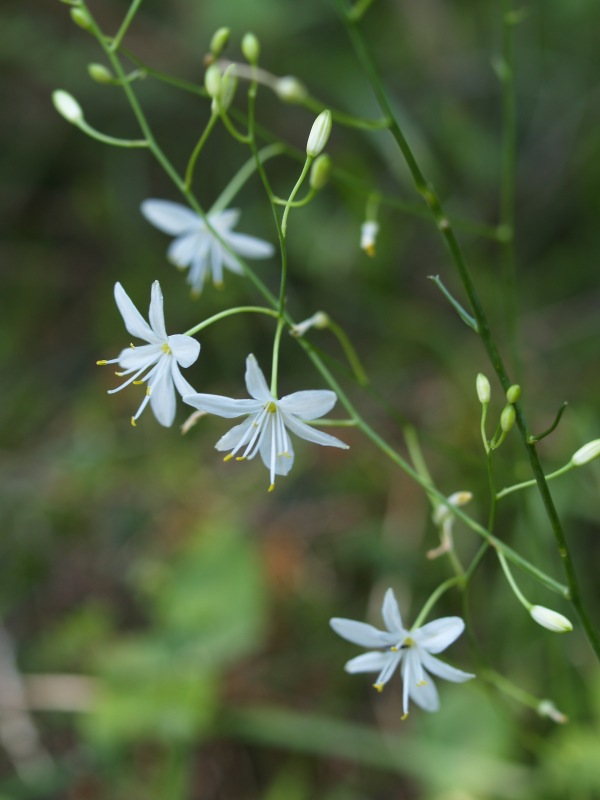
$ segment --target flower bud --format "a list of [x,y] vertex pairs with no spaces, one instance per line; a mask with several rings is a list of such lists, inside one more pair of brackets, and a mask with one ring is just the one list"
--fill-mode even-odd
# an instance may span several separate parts
[[72,95],[62,90],[55,90],[52,94],[52,100],[55,108],[60,115],[68,121],[75,124],[83,120],[84,116],[81,107]]
[[98,63],[90,63],[88,66],[88,75],[96,82],[102,84],[111,84],[115,82],[115,77],[107,67]]
[[436,508],[432,517],[434,523],[438,526],[442,525],[447,520],[451,517],[451,510],[448,506],[456,507],[460,507],[465,505],[470,502],[473,496],[471,492],[463,490],[451,494],[446,500],[446,503],[440,503]]
[[515,410],[513,405],[506,405],[501,414],[500,421],[500,425],[502,432],[507,433],[512,428],[515,422],[516,415]]
[[506,393],[506,398],[508,403],[512,404],[516,403],[519,399],[521,394],[521,389],[519,385],[515,384],[516,385],[511,385],[508,389]]
[[308,156],[313,158],[319,155],[326,145],[331,131],[332,124],[331,111],[325,110],[319,114],[314,122],[308,138],[306,150]]
[[573,627],[571,622],[563,615],[551,609],[538,605],[533,605],[530,609],[530,615],[538,624],[553,632],[562,633],[572,631]]
[[571,463],[576,466],[581,466],[588,463],[596,458],[600,455],[600,438],[587,443],[576,451],[571,458]]
[[376,237],[379,231],[379,226],[377,222],[373,220],[368,220],[361,225],[360,248],[370,257],[374,257],[375,251]]
[[537,710],[537,712],[541,717],[546,717],[559,724],[566,724],[568,721],[568,717],[558,709],[552,701],[548,699],[540,700]]
[[222,75],[219,95],[217,99],[221,110],[226,111],[231,104],[234,97],[237,86],[237,79],[235,66],[234,64],[230,64]]
[[326,185],[329,179],[331,173],[332,163],[330,157],[325,154],[320,154],[315,160],[312,165],[310,173],[309,184],[311,188],[318,191]]
[[248,32],[244,36],[241,43],[241,49],[244,56],[249,63],[253,65],[257,64],[260,56],[260,44],[256,36],[252,33]]
[[491,390],[490,383],[486,376],[479,372],[476,379],[476,388],[479,401],[482,405],[486,405],[490,403]]
[[87,12],[82,9],[78,7],[73,7],[70,12],[70,16],[74,23],[84,30],[91,30],[91,21],[89,16]]
[[206,70],[204,78],[204,84],[209,97],[216,98],[219,94],[222,78],[220,68],[215,64],[211,64]]
[[329,327],[330,319],[326,312],[318,311],[307,319],[291,327],[289,334],[296,338],[302,337],[306,332],[312,328],[323,329]]
[[293,76],[285,76],[276,80],[274,86],[274,90],[281,101],[289,103],[301,103],[307,97],[308,92],[305,86],[298,79]]
[[214,33],[210,43],[209,49],[214,58],[218,58],[228,43],[230,36],[230,29],[226,27],[221,27]]

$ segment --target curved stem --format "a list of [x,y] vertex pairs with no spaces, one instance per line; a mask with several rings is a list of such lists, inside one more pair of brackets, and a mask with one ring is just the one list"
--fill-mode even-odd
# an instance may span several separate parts
[[187,166],[184,179],[186,190],[190,190],[192,185],[193,177],[196,161],[219,116],[213,113],[210,118],[191,155]]
[[244,313],[255,313],[262,314],[277,318],[279,313],[273,309],[257,306],[242,306],[227,309],[212,316],[185,332],[183,335],[192,336],[216,322],[229,316]]

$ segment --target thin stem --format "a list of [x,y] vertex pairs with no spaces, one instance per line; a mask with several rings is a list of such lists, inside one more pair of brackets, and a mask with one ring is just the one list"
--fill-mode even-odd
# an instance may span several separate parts
[[[535,478],[527,481],[504,488],[496,494],[496,499],[498,500],[516,491],[526,488],[532,487],[537,485]],[[565,474],[576,466],[571,461],[569,463],[552,473],[545,476],[545,480],[548,481]]]
[[282,331],[285,324],[285,319],[277,311],[277,315],[279,317],[273,344],[272,366],[270,391],[273,396],[277,398],[278,369],[279,357],[279,351]]
[[115,137],[101,133],[91,126],[84,120],[78,120],[75,124],[80,130],[96,140],[109,145],[124,148],[147,148],[150,146],[148,140],[131,140]]
[[142,0],[133,0],[123,21],[116,35],[112,40],[110,47],[115,52],[119,47],[122,41],[142,2]]
[[[208,214],[212,214],[220,212],[227,208],[229,204],[241,189],[246,182],[257,169],[256,159],[253,155],[238,171],[233,177],[210,208]],[[258,151],[258,160],[263,165],[267,160],[283,153],[284,149],[282,145],[277,143],[266,146]]]
[[341,346],[353,372],[355,378],[359,385],[364,386],[368,385],[369,379],[361,363],[357,353],[349,338],[343,329],[335,322],[329,319],[328,327],[337,339]]
[[449,589],[456,585],[462,584],[463,580],[463,576],[454,576],[447,579],[435,589],[422,608],[417,618],[413,624],[412,629],[413,630],[421,626],[423,622],[427,617],[431,609],[442,595]]
[[532,605],[524,596],[517,585],[504,556],[500,551],[497,555],[504,573],[514,593],[521,603],[528,611],[531,609]]
[[210,118],[191,155],[186,169],[184,182],[186,190],[190,191],[192,184],[194,171],[197,159],[213,128],[219,116],[213,113]]
[[227,309],[212,316],[185,332],[183,335],[192,336],[216,322],[229,316],[244,313],[255,313],[267,315],[276,318],[278,317],[278,312],[272,309],[258,306],[241,306]]
[[309,170],[314,158],[308,155],[307,157],[301,173],[297,181],[290,194],[284,210],[281,224],[281,228],[284,239],[285,238],[287,229],[287,221],[291,204],[300,188]]

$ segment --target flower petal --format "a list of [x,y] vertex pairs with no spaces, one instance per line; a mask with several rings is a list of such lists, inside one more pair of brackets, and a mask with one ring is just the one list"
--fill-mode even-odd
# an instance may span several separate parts
[[398,639],[405,637],[407,634],[403,626],[401,616],[396,598],[393,591],[390,587],[385,594],[382,606],[382,616],[385,624],[389,631],[398,634]]
[[194,388],[181,374],[177,361],[172,358],[171,361],[171,375],[175,388],[182,398],[195,392]]
[[231,429],[219,439],[215,446],[216,450],[223,451],[234,450],[243,441],[248,442],[251,438],[250,429],[253,428],[254,419],[253,415]]
[[390,652],[386,653],[387,657],[387,662],[384,664],[382,669],[375,682],[375,686],[381,687],[389,681],[402,659],[404,651],[398,651],[396,652]]
[[243,257],[253,259],[265,259],[273,256],[275,252],[275,247],[269,242],[249,235],[238,233],[228,233],[222,237],[232,250]]
[[390,653],[376,651],[372,651],[358,656],[348,661],[344,667],[345,671],[351,674],[366,672],[379,672],[386,667],[390,659]]
[[150,325],[156,336],[165,343],[167,339],[164,317],[164,302],[162,292],[158,281],[154,281],[151,290],[151,300],[149,310],[149,319]]
[[460,636],[464,629],[464,621],[458,617],[448,617],[435,620],[416,630],[411,632],[410,635],[418,645],[431,653],[439,653],[445,649]]
[[244,271],[237,258],[231,253],[223,247],[222,252],[223,265],[232,272],[236,274],[244,274]]
[[198,409],[227,418],[231,418],[246,414],[251,414],[260,410],[262,406],[254,400],[246,399],[233,399],[223,396],[208,394],[197,393],[184,396],[183,398],[184,402]]
[[157,361],[164,355],[161,344],[150,344],[133,347],[124,348],[119,355],[118,360],[119,367],[124,370],[130,371],[144,368],[151,365]]
[[277,452],[277,441],[273,433],[273,429],[269,426],[260,444],[260,452],[262,460],[266,467],[270,469],[273,463],[275,474],[285,476],[291,471],[294,461],[294,452],[292,444],[288,437],[287,447],[284,452]]
[[223,234],[227,234],[231,228],[235,227],[239,219],[241,213],[239,209],[228,209],[221,212],[213,213],[209,213],[207,217],[209,224],[224,238]]
[[205,258],[205,253],[209,243],[209,239],[202,239],[206,234],[193,232],[179,236],[172,241],[167,250],[167,258],[176,266],[180,268],[185,268],[192,264],[198,253],[203,252]]
[[284,421],[287,428],[301,438],[314,443],[326,446],[331,446],[349,450],[349,446],[342,441],[331,435],[310,426],[302,422],[291,415],[285,413]]
[[246,368],[245,379],[248,392],[254,398],[264,403],[270,402],[274,399],[269,389],[263,373],[258,364],[256,359],[253,354],[248,354],[246,361]]
[[424,668],[433,674],[445,680],[453,682],[461,683],[476,677],[474,674],[468,673],[453,667],[437,658],[422,650],[420,654],[422,664]]
[[149,325],[143,318],[119,282],[115,283],[114,293],[115,301],[123,319],[127,331],[133,336],[146,341],[152,344],[157,344],[160,340]]
[[334,406],[337,400],[337,396],[333,391],[325,390],[308,390],[306,391],[301,391],[288,395],[281,399],[278,403],[281,409],[288,413],[294,414],[304,420],[312,420],[320,417],[328,413]]
[[153,413],[160,424],[166,427],[170,427],[174,420],[176,408],[176,397],[170,370],[170,359],[165,355],[153,380],[149,383],[148,387],[150,394],[150,403]]
[[381,647],[390,646],[396,643],[396,637],[388,632],[381,631],[369,624],[344,618],[331,618],[330,625],[335,632],[345,639],[355,644],[366,647]]
[[141,211],[147,220],[161,231],[173,235],[177,235],[199,226],[202,221],[198,215],[187,207],[181,204],[168,201],[153,199],[147,199],[141,205]]
[[174,359],[184,368],[191,366],[198,358],[200,351],[200,343],[192,337],[182,334],[177,334],[168,337],[167,342],[172,352]]

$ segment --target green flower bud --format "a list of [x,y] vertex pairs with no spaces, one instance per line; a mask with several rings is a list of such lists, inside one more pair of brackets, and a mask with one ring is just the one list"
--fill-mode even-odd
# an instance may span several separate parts
[[581,466],[588,463],[596,458],[600,455],[600,440],[594,440],[589,442],[577,450],[573,455],[571,459],[571,463],[576,466]]
[[70,12],[71,18],[76,25],[85,30],[91,30],[91,21],[89,16],[87,12],[82,9],[78,7],[73,7]]
[[249,63],[253,65],[257,64],[260,56],[260,44],[256,36],[252,33],[248,32],[244,36],[241,43],[241,49],[244,56]]
[[521,395],[521,389],[519,385],[515,384],[516,385],[511,385],[508,389],[506,393],[506,398],[508,403],[512,404],[516,403],[519,399]]
[[204,78],[204,84],[209,97],[216,98],[219,94],[221,87],[222,77],[220,69],[216,64],[212,64],[206,70]]
[[310,173],[309,184],[311,188],[318,191],[326,185],[330,177],[332,166],[331,158],[325,154],[320,154],[315,160],[312,165]]
[[84,116],[81,107],[72,95],[62,90],[55,90],[52,94],[52,100],[55,108],[61,116],[71,123],[76,124],[83,120]]
[[501,414],[500,422],[500,426],[503,432],[507,433],[513,426],[515,422],[516,415],[515,410],[513,405],[506,405]]
[[330,110],[323,110],[316,119],[312,127],[308,138],[306,150],[308,156],[314,158],[320,154],[326,145],[332,128],[332,119]]
[[482,405],[486,405],[490,403],[491,390],[490,383],[486,376],[479,372],[476,379],[476,388],[479,401]]
[[216,58],[218,58],[228,43],[230,36],[230,29],[226,27],[221,27],[214,33],[210,43],[209,49],[212,55]]
[[217,101],[221,110],[226,111],[232,103],[237,86],[237,78],[234,64],[230,64],[222,75],[219,94]]
[[296,78],[292,76],[285,76],[280,78],[275,82],[274,89],[279,99],[285,102],[293,104],[300,103],[308,96],[308,92],[305,86]]
[[98,63],[90,63],[88,66],[88,74],[94,81],[100,84],[111,84],[115,82],[115,77],[107,67]]

